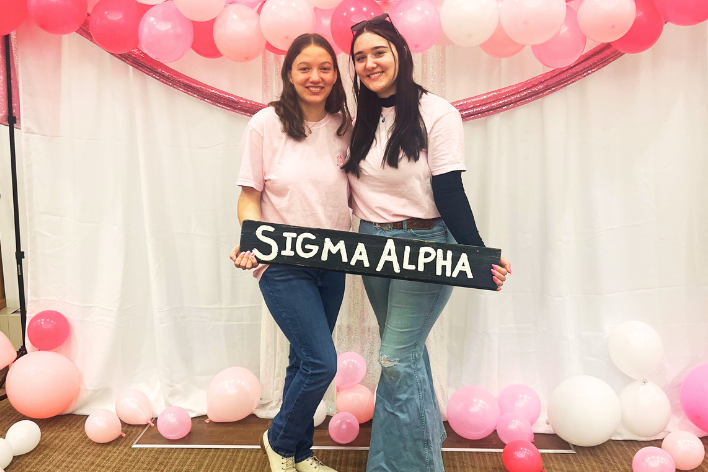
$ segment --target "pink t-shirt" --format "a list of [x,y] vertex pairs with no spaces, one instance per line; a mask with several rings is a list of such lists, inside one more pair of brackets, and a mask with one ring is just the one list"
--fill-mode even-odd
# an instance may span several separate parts
[[454,171],[465,171],[464,146],[464,135],[460,112],[444,99],[429,93],[423,95],[420,100],[420,112],[427,131],[428,149],[421,151],[417,163],[404,156],[400,159],[398,169],[387,166],[381,167],[390,130],[394,123],[395,108],[384,108],[376,133],[376,138],[366,158],[360,162],[360,178],[349,173],[353,213],[362,220],[379,223],[386,223],[402,221],[411,218],[435,219],[440,216],[434,201],[431,183],[432,176]]
[[[305,122],[311,133],[303,140],[298,142],[284,134],[281,121],[272,107],[268,107],[255,114],[249,122],[243,135],[241,164],[237,185],[251,187],[261,192],[261,220],[268,222],[306,227],[349,231],[351,226],[351,217],[348,205],[349,188],[346,175],[340,168],[350,140],[349,132],[343,137],[337,136],[336,132],[341,123],[341,114],[329,114],[321,121],[315,123]],[[253,273],[258,278],[268,266],[261,264]]]

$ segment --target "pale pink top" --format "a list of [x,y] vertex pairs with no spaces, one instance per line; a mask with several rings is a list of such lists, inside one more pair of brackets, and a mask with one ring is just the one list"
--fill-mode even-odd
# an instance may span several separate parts
[[[255,114],[249,122],[243,135],[241,164],[237,185],[251,187],[261,192],[261,221],[290,225],[346,231],[350,230],[351,218],[348,202],[349,191],[346,174],[340,168],[350,140],[350,134],[340,137],[336,133],[342,119],[340,114],[328,114],[323,120],[314,123],[305,122],[311,133],[303,141],[296,141],[283,132],[282,123],[272,107],[268,107]],[[261,264],[254,272],[254,276],[259,278],[268,265]]]
[[395,108],[384,108],[376,132],[376,138],[366,158],[360,162],[360,177],[349,174],[353,213],[362,220],[379,223],[387,223],[401,221],[411,218],[432,219],[440,216],[434,201],[431,183],[432,176],[454,171],[465,171],[464,146],[464,134],[460,112],[444,99],[429,93],[423,95],[420,100],[421,115],[427,131],[428,149],[421,151],[418,162],[409,161],[407,157],[402,156],[397,169],[387,166],[381,167],[390,130],[394,123]]

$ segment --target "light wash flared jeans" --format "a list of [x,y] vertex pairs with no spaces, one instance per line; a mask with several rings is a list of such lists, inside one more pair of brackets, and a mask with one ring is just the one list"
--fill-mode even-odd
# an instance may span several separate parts
[[[446,437],[438,404],[434,390],[430,364],[425,342],[427,337],[452,293],[452,286],[375,277],[363,277],[365,288],[377,318],[381,336],[380,360],[382,371],[378,386],[369,455],[366,472],[444,472],[440,446]],[[361,221],[359,231],[364,234],[447,243],[456,243],[443,221],[439,219],[431,229],[423,230],[402,229],[389,231],[378,229],[371,222]]]

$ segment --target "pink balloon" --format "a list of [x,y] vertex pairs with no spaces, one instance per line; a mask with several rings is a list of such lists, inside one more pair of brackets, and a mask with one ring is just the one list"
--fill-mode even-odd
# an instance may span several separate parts
[[322,10],[324,9],[315,8],[315,25],[314,32],[324,37],[330,44],[333,48],[336,54],[340,54],[342,52],[333,39],[331,28],[332,16],[335,10],[336,9]]
[[353,414],[346,412],[340,412],[332,417],[329,424],[328,429],[330,437],[336,442],[340,444],[346,444],[352,442],[357,436],[359,432],[359,423]]
[[599,42],[609,42],[617,40],[627,33],[635,20],[636,12],[635,0],[584,0],[581,4],[577,11],[577,21],[583,33],[589,38]]
[[238,62],[245,62],[253,60],[262,54],[267,41],[260,30],[260,21],[258,13],[245,5],[237,4],[226,5],[222,13],[217,17],[214,27],[214,37],[215,43],[220,52],[229,59]]
[[[266,41],[265,49],[270,52],[276,55],[284,55],[288,52],[286,50],[282,50],[277,48],[271,44],[272,43]],[[264,5],[265,5],[265,2],[262,2],[257,8],[256,12],[260,15]]]
[[141,48],[152,58],[165,63],[173,62],[183,57],[193,44],[194,33],[192,22],[181,14],[173,2],[169,1],[153,6],[141,19],[139,27],[139,36]]
[[336,44],[344,53],[349,54],[351,49],[351,44],[353,37],[350,27],[361,21],[368,20],[383,13],[382,7],[372,0],[345,0],[337,6],[332,16],[331,28],[332,32],[332,36]]
[[708,398],[708,364],[704,364],[692,370],[683,382],[680,389],[680,401],[686,415],[691,422],[704,431],[708,431]]
[[139,42],[138,35],[138,28],[141,18],[137,4],[134,0],[100,0],[93,8],[90,18],[90,30],[93,38],[100,47],[109,52],[117,54],[123,54],[137,47]]
[[278,49],[287,50],[294,39],[302,34],[314,31],[315,19],[315,14],[312,5],[306,0],[267,0],[262,8],[260,16],[260,23],[262,32],[267,41]]
[[579,27],[577,19],[577,13],[571,7],[567,6],[567,13],[563,24],[560,29],[551,39],[544,43],[532,46],[532,51],[537,60],[547,67],[556,68],[560,68],[568,66],[575,62],[582,54],[586,45],[587,39]]
[[456,433],[465,438],[474,440],[483,438],[494,432],[500,412],[496,398],[484,388],[479,386],[466,386],[456,391],[449,400],[447,408],[447,415],[449,424]]
[[486,53],[491,56],[499,58],[507,58],[515,55],[524,49],[525,45],[513,41],[504,30],[503,26],[500,22],[492,36],[486,41],[479,46]]
[[216,46],[213,33],[215,19],[204,22],[193,22],[194,36],[193,42],[191,48],[199,55],[206,58],[217,58],[223,56]]
[[193,21],[203,22],[215,19],[225,6],[225,0],[174,0],[176,6],[185,17]]
[[362,356],[355,352],[346,352],[338,356],[337,363],[337,372],[334,379],[335,386],[339,389],[349,388],[355,386],[363,379],[366,374],[366,363]]
[[373,394],[369,389],[362,385],[357,385],[353,387],[345,389],[340,389],[337,394],[336,401],[336,407],[339,412],[348,412],[354,415],[359,423],[365,423],[373,418],[375,403],[375,398]]
[[541,455],[536,447],[528,441],[520,440],[510,442],[505,447],[502,456],[503,464],[509,472],[541,472],[543,467]]
[[144,392],[136,389],[132,389],[122,392],[118,397],[115,406],[117,416],[125,423],[135,425],[144,425],[152,422],[152,408],[150,400]]
[[22,24],[28,14],[27,7],[27,0],[4,0],[2,7],[3,14],[0,18],[0,36],[2,36],[10,33]]
[[562,25],[566,12],[566,5],[564,0],[503,0],[500,9],[500,21],[509,37],[518,43],[528,45],[543,44],[556,34]]
[[687,26],[698,24],[708,19],[708,3],[704,0],[654,0],[655,5],[660,15],[667,21],[676,25]]
[[516,411],[521,413],[532,426],[539,418],[541,410],[541,401],[537,393],[529,386],[522,384],[516,384],[506,387],[500,394],[498,400],[501,415]]
[[231,422],[241,420],[250,414],[257,405],[260,399],[261,387],[258,378],[248,369],[241,367],[230,367],[218,373],[210,383],[207,392],[207,414],[210,420],[217,422]]
[[79,372],[70,360],[58,353],[49,351],[36,351],[25,355],[14,362],[7,375],[6,390],[10,403],[17,411],[26,416],[39,419],[52,417],[61,413],[71,406],[79,393],[80,381]]
[[523,414],[519,412],[510,412],[500,416],[496,427],[499,438],[506,444],[516,440],[523,440],[533,442],[534,438],[531,425]]
[[635,455],[632,462],[632,468],[633,472],[675,472],[676,469],[674,461],[668,452],[656,447],[646,447],[639,450]]
[[669,434],[662,442],[662,449],[669,453],[675,463],[677,470],[691,470],[700,466],[704,460],[705,454],[705,447],[699,438],[695,435],[686,431],[677,431]]
[[86,18],[86,14],[88,10],[88,0],[27,0],[27,6],[28,14],[41,29],[53,34],[68,34],[77,30],[83,23]]
[[612,45],[621,52],[632,54],[643,52],[655,44],[659,39],[663,31],[664,21],[657,11],[654,4],[653,0],[636,0],[636,18],[630,30],[621,38],[613,42]]
[[400,0],[389,13],[392,21],[400,33],[405,39],[412,53],[419,53],[427,50],[434,45],[441,30],[440,17],[438,12],[433,4],[428,0]]
[[62,345],[68,337],[70,329],[69,323],[65,316],[56,311],[50,310],[45,310],[33,316],[29,322],[27,328],[27,334],[29,339],[33,346],[40,350],[52,350]]
[[121,423],[117,415],[109,410],[102,409],[93,412],[88,417],[85,423],[85,431],[89,439],[97,443],[108,443],[121,436]]
[[161,435],[167,439],[174,440],[180,439],[186,436],[191,430],[191,419],[188,413],[183,408],[176,406],[172,406],[165,409],[159,414],[157,422],[157,428]]
[[0,369],[4,368],[13,362],[14,362],[17,357],[17,353],[13,345],[4,333],[0,332]]

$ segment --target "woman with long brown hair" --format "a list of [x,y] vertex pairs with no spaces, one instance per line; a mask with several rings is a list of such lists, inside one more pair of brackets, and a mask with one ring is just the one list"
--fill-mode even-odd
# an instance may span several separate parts
[[[238,203],[238,221],[251,220],[345,231],[351,228],[347,177],[340,167],[347,151],[351,121],[335,54],[330,44],[319,34],[304,34],[295,39],[285,56],[282,69],[283,91],[281,97],[251,119],[244,134],[241,166],[237,184],[243,188]],[[259,264],[254,255],[236,246],[230,254],[235,266],[242,269],[253,269],[269,311],[291,344],[281,409],[261,439],[261,447],[268,457],[272,472],[335,472],[315,458],[311,450],[314,430],[313,416],[337,370],[337,356],[331,335],[342,303],[346,274],[307,268]]]

